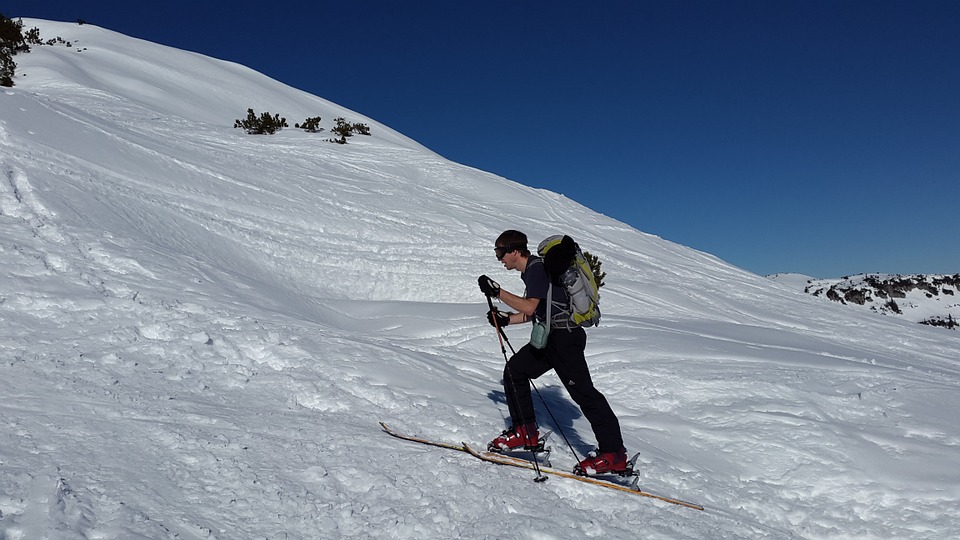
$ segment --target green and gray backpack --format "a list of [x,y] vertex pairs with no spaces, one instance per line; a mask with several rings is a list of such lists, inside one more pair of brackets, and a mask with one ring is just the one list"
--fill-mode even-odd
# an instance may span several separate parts
[[564,310],[574,326],[585,327],[598,326],[601,316],[599,305],[599,285],[590,266],[578,245],[568,236],[555,235],[547,238],[538,245],[537,252],[542,259],[552,285],[562,286],[570,299],[569,309]]

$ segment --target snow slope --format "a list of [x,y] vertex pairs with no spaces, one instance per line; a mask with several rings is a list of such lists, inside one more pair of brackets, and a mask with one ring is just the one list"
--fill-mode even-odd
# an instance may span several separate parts
[[[233,64],[131,38],[93,26],[24,19],[25,27],[73,41],[73,47],[44,46],[19,57],[16,83],[0,99],[0,539],[89,538],[605,538],[946,538],[960,535],[960,362],[957,334],[829,305],[715,258],[633,229],[555,193],[531,188],[448,161],[371,119]],[[644,488],[704,504],[704,513],[556,479],[537,485],[527,471],[498,468],[461,454],[392,439],[381,432],[377,420],[432,438],[481,444],[503,429],[502,359],[475,276],[487,272],[510,290],[521,290],[519,275],[504,272],[493,257],[492,240],[504,228],[520,228],[533,239],[568,231],[605,264],[604,323],[591,331],[587,350],[595,382],[619,414],[629,450],[640,452]],[[249,136],[231,126],[249,107],[281,114],[291,123],[318,114],[328,130],[335,116],[370,125],[373,133],[342,146],[291,128],[272,136]],[[543,427],[564,430],[581,455],[594,444],[590,429],[551,373],[537,383],[556,420],[540,412]],[[570,469],[576,458],[555,442],[553,466]],[[526,329],[510,327],[513,345],[523,344]]]

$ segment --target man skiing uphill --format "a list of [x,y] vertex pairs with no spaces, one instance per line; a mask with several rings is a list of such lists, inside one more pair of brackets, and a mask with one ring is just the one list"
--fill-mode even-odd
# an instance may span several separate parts
[[526,287],[526,295],[521,297],[502,289],[497,283],[485,275],[478,280],[481,291],[489,297],[497,298],[517,312],[506,313],[493,308],[487,315],[490,324],[499,328],[512,324],[531,322],[549,330],[544,343],[535,338],[539,332],[533,332],[532,342],[524,346],[509,359],[503,372],[503,381],[512,425],[488,445],[493,451],[536,447],[540,441],[531,392],[531,381],[553,369],[593,429],[599,448],[578,465],[577,471],[590,474],[624,471],[627,467],[627,457],[618,420],[605,398],[593,385],[585,358],[586,332],[563,314],[569,307],[569,299],[563,287],[552,287],[552,304],[546,301],[551,281],[541,258],[531,254],[527,247],[527,236],[519,231],[507,230],[495,242],[495,255],[507,270],[518,270]]

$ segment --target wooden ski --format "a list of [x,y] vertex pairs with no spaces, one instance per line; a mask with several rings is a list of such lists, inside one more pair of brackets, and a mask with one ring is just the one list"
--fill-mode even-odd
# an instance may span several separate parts
[[[397,432],[384,423],[380,422],[382,429],[388,434],[397,438],[413,442],[467,453],[479,459],[487,462],[533,470],[537,470],[531,461],[508,455],[476,450],[465,443],[457,444],[434,441]],[[705,510],[701,505],[642,491],[638,488],[618,484],[614,482],[594,477],[577,475],[572,473],[540,465],[539,469],[542,474],[550,475],[578,481],[606,488],[651,498],[665,502],[698,510]]]
[[[556,469],[541,466],[539,470],[543,474],[561,477],[607,488],[643,496],[701,511],[705,509],[700,505],[672,498],[645,492],[637,488],[625,486],[609,481],[589,476],[582,476]],[[463,442],[463,449],[475,457],[488,462],[534,470],[533,463],[524,460],[489,452],[478,451]]]
[[395,431],[381,421],[380,424],[383,430],[390,435],[394,437],[423,444],[459,451],[463,452],[467,452],[466,448],[462,445],[433,441],[400,433]]

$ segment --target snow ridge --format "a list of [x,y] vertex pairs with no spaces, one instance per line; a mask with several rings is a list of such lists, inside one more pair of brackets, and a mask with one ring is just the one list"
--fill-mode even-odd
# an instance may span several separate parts
[[910,320],[934,325],[938,322],[954,320],[960,315],[960,274],[950,275],[896,275],[865,274],[832,280],[811,280],[805,288],[805,292],[817,296],[823,296],[838,303],[860,306],[881,314],[901,315]]

